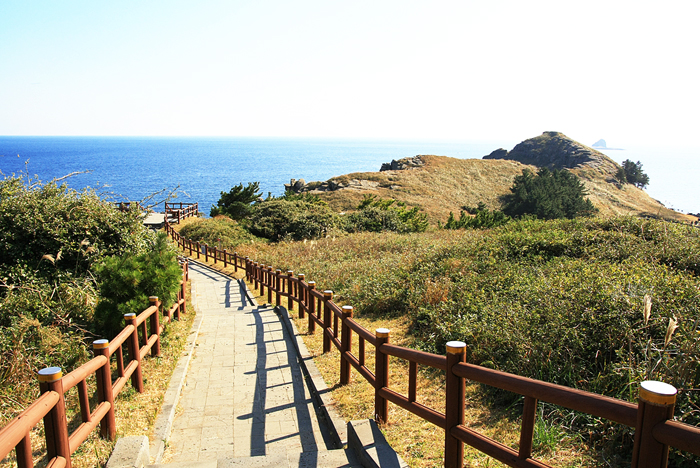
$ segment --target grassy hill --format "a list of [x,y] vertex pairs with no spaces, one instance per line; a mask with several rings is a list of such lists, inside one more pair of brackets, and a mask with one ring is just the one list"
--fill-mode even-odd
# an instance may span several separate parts
[[444,222],[451,211],[458,214],[462,206],[475,206],[482,201],[491,209],[500,208],[500,197],[509,193],[514,178],[527,168],[535,171],[542,166],[568,169],[581,178],[589,193],[589,198],[604,217],[623,215],[647,216],[683,222],[693,221],[697,218],[668,209],[641,189],[629,184],[620,184],[613,178],[620,166],[604,154],[572,140],[558,132],[546,132],[540,136],[524,141],[509,152],[501,149],[482,159],[460,159],[443,156],[423,155],[399,161],[407,163],[405,169],[355,173],[334,177],[323,184],[316,182],[309,183],[303,190],[319,195],[335,209],[341,211],[353,210],[365,194],[374,194],[384,198],[392,198],[423,209],[433,223]]

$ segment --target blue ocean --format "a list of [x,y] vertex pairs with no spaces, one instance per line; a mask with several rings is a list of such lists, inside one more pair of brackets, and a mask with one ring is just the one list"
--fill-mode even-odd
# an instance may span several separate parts
[[[325,180],[331,177],[354,172],[378,171],[382,163],[419,154],[433,154],[461,158],[480,158],[498,148],[511,149],[518,141],[464,142],[367,140],[337,139],[169,137],[30,137],[0,136],[0,171],[6,175],[23,172],[47,181],[75,172],[90,171],[64,180],[71,188],[93,187],[104,197],[114,201],[137,201],[159,190],[179,188],[176,201],[199,203],[200,210],[207,214],[222,192],[237,184],[259,181],[263,194],[281,195],[290,179]],[[647,192],[668,206],[680,210],[700,212],[700,205],[696,203],[695,186],[700,169],[700,159],[697,151],[641,148],[605,152],[618,163],[625,159],[641,160],[652,181]]]
[[419,154],[447,155],[460,158],[479,158],[491,152],[499,143],[375,141],[315,139],[229,138],[84,137],[0,137],[0,170],[6,175],[25,171],[45,182],[74,172],[91,171],[65,179],[72,188],[94,187],[102,195],[117,201],[137,201],[159,190],[179,187],[177,201],[199,203],[200,210],[208,214],[210,207],[218,201],[221,191],[229,191],[235,184],[259,181],[263,194],[281,195],[290,179],[321,180],[352,172],[378,171],[382,163]]

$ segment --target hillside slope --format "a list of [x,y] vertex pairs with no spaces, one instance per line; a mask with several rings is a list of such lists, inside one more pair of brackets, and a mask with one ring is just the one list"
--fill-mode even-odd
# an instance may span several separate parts
[[581,178],[589,192],[589,197],[602,216],[625,215],[642,215],[682,221],[691,221],[695,218],[668,209],[640,189],[628,184],[622,186],[613,179],[619,165],[605,155],[556,132],[546,132],[539,136],[522,142],[511,151],[500,149],[481,159],[460,159],[443,156],[421,155],[385,164],[380,172],[353,173],[332,178],[325,182],[297,183],[294,189],[319,195],[335,209],[343,211],[353,210],[365,194],[374,194],[384,198],[392,198],[423,209],[433,223],[446,221],[450,211],[458,214],[462,206],[475,206],[482,201],[491,209],[501,207],[500,198],[509,193],[515,176],[520,175],[525,168],[535,171],[540,167],[545,167],[570,170]]

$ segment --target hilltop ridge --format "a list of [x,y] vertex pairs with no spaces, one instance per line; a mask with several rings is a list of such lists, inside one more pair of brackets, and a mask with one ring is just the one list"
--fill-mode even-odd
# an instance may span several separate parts
[[492,209],[500,208],[502,197],[509,194],[514,178],[527,168],[535,172],[541,167],[570,170],[581,179],[589,193],[588,197],[602,216],[629,215],[656,217],[685,222],[697,219],[669,209],[642,190],[629,184],[621,184],[615,178],[619,165],[603,153],[580,143],[559,132],[547,131],[541,135],[521,142],[510,151],[498,149],[480,159],[459,159],[446,156],[420,155],[384,163],[378,172],[353,173],[335,177],[323,182],[292,181],[287,187],[297,192],[309,192],[318,195],[336,210],[352,211],[367,193],[386,198],[393,198],[410,206],[418,206],[424,210],[433,223],[444,222],[451,211],[457,214],[464,206],[475,206],[481,201]]

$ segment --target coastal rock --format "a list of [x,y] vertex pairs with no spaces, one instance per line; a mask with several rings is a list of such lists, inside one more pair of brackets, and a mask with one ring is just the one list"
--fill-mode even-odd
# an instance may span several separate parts
[[392,160],[391,163],[383,163],[380,169],[380,172],[392,170],[392,171],[399,170],[406,170],[412,168],[425,166],[424,158],[420,155],[418,155],[414,157],[403,158],[399,160]]
[[561,133],[548,131],[537,137],[526,140],[518,144],[509,152],[499,149],[482,158],[485,159],[497,159],[512,160],[531,165],[553,169],[571,169],[585,166],[596,167],[608,159],[605,155],[593,149],[571,139]]

